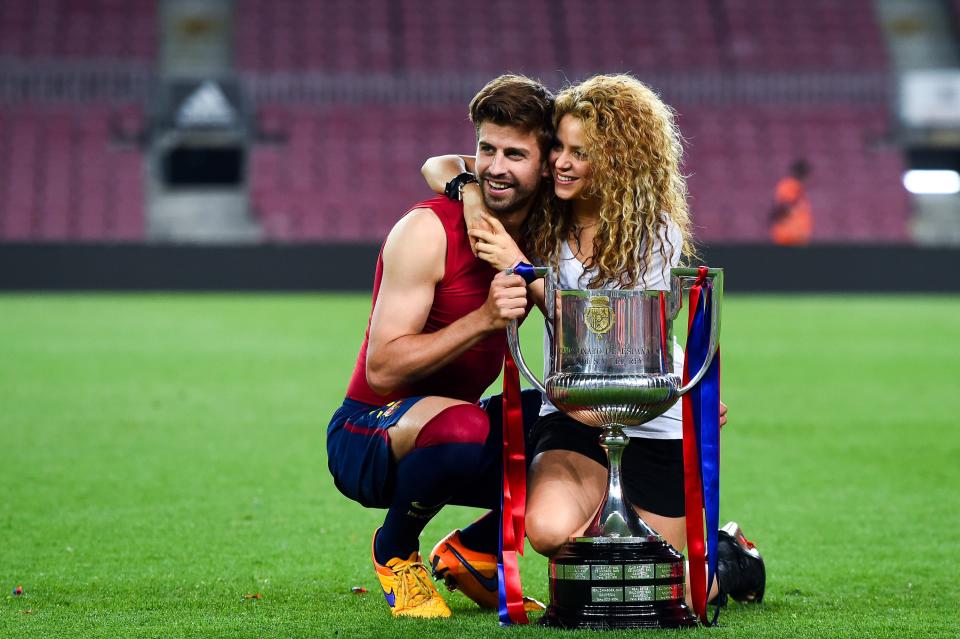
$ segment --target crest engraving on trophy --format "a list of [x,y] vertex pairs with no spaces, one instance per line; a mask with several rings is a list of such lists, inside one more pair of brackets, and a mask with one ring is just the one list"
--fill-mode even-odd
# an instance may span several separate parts
[[603,296],[595,296],[590,298],[590,303],[584,312],[584,320],[588,329],[595,334],[605,334],[613,327],[613,316],[611,310],[609,297]]

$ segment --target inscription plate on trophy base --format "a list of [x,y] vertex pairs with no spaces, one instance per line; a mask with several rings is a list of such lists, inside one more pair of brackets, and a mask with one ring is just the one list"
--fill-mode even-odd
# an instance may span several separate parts
[[611,544],[599,543],[583,543],[578,541],[566,544],[551,561],[549,566],[551,603],[544,621],[548,625],[572,628],[680,627],[696,624],[695,620],[684,602],[684,557],[662,542],[648,542]]
[[623,588],[605,587],[591,587],[591,602],[596,603],[601,603],[620,602],[624,601],[624,595]]

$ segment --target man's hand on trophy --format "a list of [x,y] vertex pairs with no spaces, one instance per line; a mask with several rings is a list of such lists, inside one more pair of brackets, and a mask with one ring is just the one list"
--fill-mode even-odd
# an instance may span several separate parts
[[521,261],[528,262],[518,247],[516,243],[496,217],[484,214],[481,220],[491,229],[474,228],[468,229],[468,233],[472,239],[475,253],[478,257],[486,261],[499,271],[514,267]]
[[721,400],[720,404],[719,415],[719,426],[722,428],[727,422],[727,413],[728,409],[726,403],[725,405]]
[[527,293],[526,284],[522,277],[516,274],[508,275],[502,272],[496,275],[491,283],[487,299],[484,308],[490,320],[492,330],[503,330],[511,320],[518,320],[524,317],[527,307]]

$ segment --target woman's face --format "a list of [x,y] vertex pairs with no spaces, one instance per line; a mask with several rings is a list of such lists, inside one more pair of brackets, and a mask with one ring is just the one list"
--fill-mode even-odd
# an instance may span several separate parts
[[560,121],[556,132],[557,140],[550,154],[550,165],[553,173],[555,193],[559,199],[570,200],[585,197],[588,192],[592,170],[592,165],[583,148],[584,137],[582,121],[568,113]]

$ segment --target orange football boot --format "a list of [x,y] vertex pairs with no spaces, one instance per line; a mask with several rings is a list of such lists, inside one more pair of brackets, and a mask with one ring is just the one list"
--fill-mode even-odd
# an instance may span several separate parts
[[[429,561],[435,579],[442,579],[449,591],[459,590],[482,608],[489,609],[498,609],[497,555],[490,553],[485,553],[472,550],[464,546],[460,538],[460,530],[455,530],[436,544],[429,557]],[[532,598],[524,597],[524,607],[527,612],[542,612],[545,608],[544,604]]]

